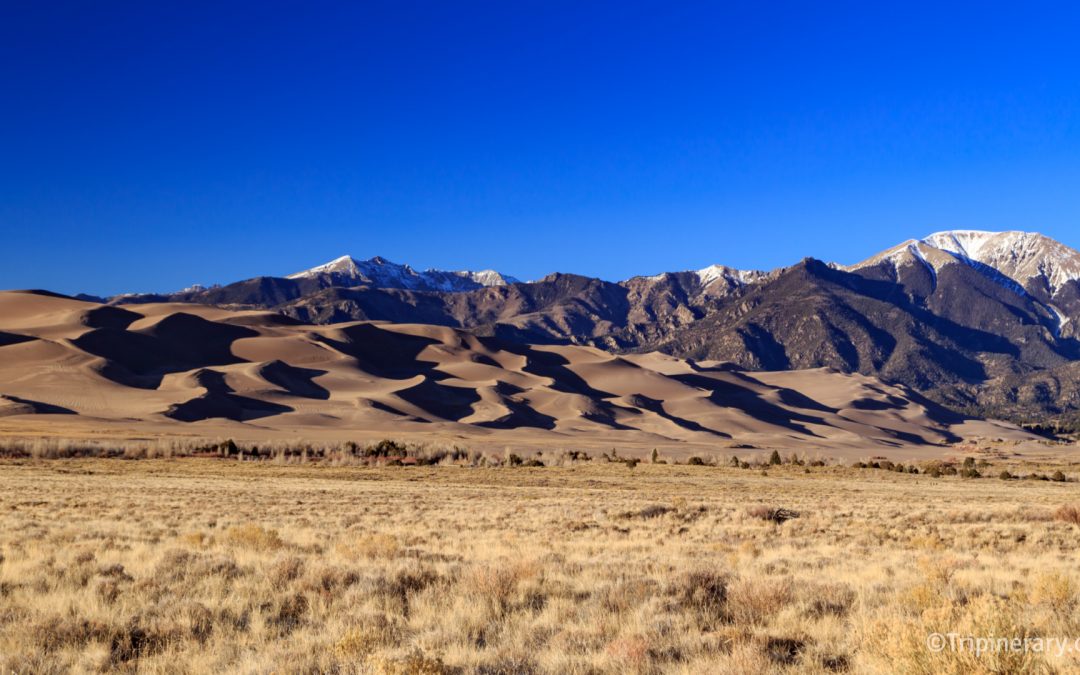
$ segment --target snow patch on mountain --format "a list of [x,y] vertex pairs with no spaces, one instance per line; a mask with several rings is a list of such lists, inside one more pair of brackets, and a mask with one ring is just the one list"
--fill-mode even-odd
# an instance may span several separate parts
[[967,230],[955,230],[935,233],[923,239],[925,243],[963,258],[987,265],[1024,286],[1032,279],[1043,282],[1051,296],[1069,281],[1080,280],[1080,252],[1038,233],[1016,231],[994,232]]
[[852,271],[876,265],[888,261],[897,266],[922,262],[936,275],[944,265],[956,262],[970,265],[984,272],[994,280],[1022,293],[1027,293],[1026,288],[1043,285],[1051,298],[1068,282],[1080,279],[1080,252],[1038,233],[1013,231],[1005,232],[993,232],[973,230],[954,230],[934,233],[920,240],[910,240],[846,269]]
[[734,285],[747,285],[753,283],[765,275],[763,272],[751,270],[740,270],[721,265],[714,264],[695,272],[702,287],[706,287],[718,280],[723,279]]
[[368,285],[380,288],[395,288],[408,290],[453,292],[518,283],[517,279],[493,270],[467,271],[448,271],[433,269],[418,271],[408,265],[398,264],[377,256],[367,260],[360,260],[347,255],[321,265],[289,275],[289,279],[317,278],[326,275],[333,283],[354,286]]
[[1056,321],[1056,327],[1053,332],[1055,337],[1061,337],[1065,326],[1070,322],[1070,318],[1062,313],[1059,308],[1052,304],[1048,304],[1047,307],[1055,317]]

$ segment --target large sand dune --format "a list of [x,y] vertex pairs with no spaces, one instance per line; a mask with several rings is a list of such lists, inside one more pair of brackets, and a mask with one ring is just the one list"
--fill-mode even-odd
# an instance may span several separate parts
[[195,305],[165,304],[110,307],[39,292],[1,292],[0,297],[0,432],[21,432],[215,435],[242,438],[362,438],[388,435],[509,445],[730,447],[749,444],[757,447],[847,449],[932,447],[974,436],[1026,438],[1010,425],[961,418],[904,389],[890,386],[870,377],[819,370],[759,373],[742,371],[716,363],[695,363],[657,354],[618,356],[580,346],[532,346],[502,342],[447,327],[363,322],[312,327],[267,312],[236,312]]

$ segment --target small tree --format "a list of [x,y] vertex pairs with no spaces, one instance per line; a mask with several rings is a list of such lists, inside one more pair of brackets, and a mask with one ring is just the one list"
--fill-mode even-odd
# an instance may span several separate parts
[[651,454],[651,463],[654,464],[658,463],[660,456],[657,448],[653,448]]
[[770,454],[769,465],[782,465],[782,460],[780,454],[776,449]]

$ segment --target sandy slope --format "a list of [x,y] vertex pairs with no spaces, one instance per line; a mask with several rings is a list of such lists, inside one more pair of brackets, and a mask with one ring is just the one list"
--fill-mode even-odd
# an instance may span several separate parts
[[512,445],[728,448],[738,445],[839,450],[910,449],[978,436],[1021,439],[1027,436],[1008,425],[959,418],[916,395],[868,377],[820,370],[760,373],[740,372],[715,363],[693,363],[658,354],[615,356],[593,348],[570,346],[528,346],[499,342],[446,327],[362,322],[324,326],[302,325],[266,312],[236,312],[194,305],[155,304],[116,308],[32,292],[1,292],[0,307],[0,433],[190,434],[262,438],[365,438],[388,435]]

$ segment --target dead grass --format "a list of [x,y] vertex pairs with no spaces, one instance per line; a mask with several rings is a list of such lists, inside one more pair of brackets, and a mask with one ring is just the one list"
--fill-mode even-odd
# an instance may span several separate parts
[[591,673],[834,672],[990,673],[1076,671],[1068,655],[933,653],[924,644],[929,632],[1020,636],[1080,636],[1080,588],[1075,580],[1077,519],[1068,482],[975,479],[827,466],[773,465],[766,476],[719,461],[715,467],[644,463],[630,471],[620,462],[578,462],[533,469],[488,466],[463,454],[455,466],[350,467],[306,462],[164,459],[130,462],[102,459],[12,460],[0,465],[0,672],[130,671],[135,672]]
[[1080,508],[1074,505],[1063,505],[1056,510],[1054,514],[1055,519],[1064,522],[1069,523],[1073,525],[1080,526]]

